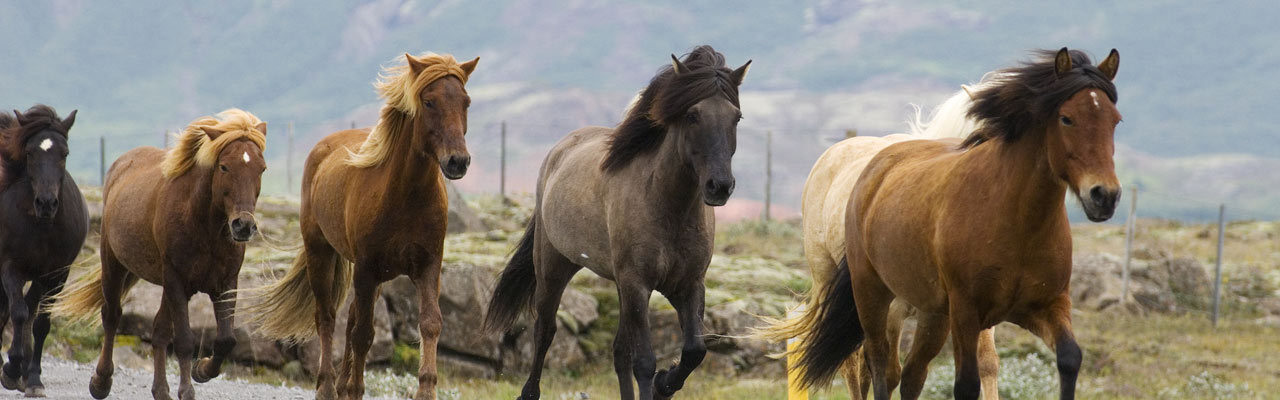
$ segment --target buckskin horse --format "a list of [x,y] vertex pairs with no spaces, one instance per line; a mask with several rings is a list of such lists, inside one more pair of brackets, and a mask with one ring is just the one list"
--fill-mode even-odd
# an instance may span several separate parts
[[[78,113],[74,110],[64,119],[58,117],[54,109],[44,105],[35,105],[24,113],[14,111],[15,118],[0,113],[0,245],[0,280],[4,293],[0,298],[0,330],[12,319],[13,333],[8,362],[0,375],[0,383],[7,389],[24,390],[27,397],[44,397],[41,378],[41,359],[45,339],[51,328],[50,313],[43,301],[61,290],[68,276],[68,266],[76,259],[87,236],[89,224],[87,206],[75,182],[64,166],[69,153],[68,135]],[[24,295],[23,288],[28,281],[31,285]]]
[[[405,55],[406,64],[387,68],[376,87],[386,102],[379,121],[372,130],[345,130],[324,138],[311,151],[304,168],[300,222],[304,248],[284,278],[258,291],[263,301],[248,309],[261,334],[302,342],[319,332],[321,351],[317,382],[317,399],[358,399],[363,396],[365,360],[373,339],[373,308],[380,284],[401,275],[408,275],[419,291],[421,355],[415,399],[434,399],[437,380],[436,352],[442,321],[438,300],[448,204],[444,178],[459,179],[466,173],[470,160],[464,138],[470,99],[464,86],[478,63],[478,58],[459,64],[451,55],[428,54],[421,56]],[[353,284],[355,292],[347,327],[346,345],[336,385],[332,363],[332,337],[337,309]]]
[[[505,331],[532,302],[536,316],[534,335],[537,348],[530,375],[522,390],[521,399],[538,399],[543,362],[556,330],[556,315],[561,295],[572,276],[583,267],[617,283],[622,311],[614,346],[614,365],[623,399],[633,399],[632,373],[641,399],[668,398],[679,389],[707,352],[702,336],[704,303],[704,277],[711,257],[714,232],[714,206],[724,205],[735,187],[730,164],[736,145],[736,124],[742,118],[737,94],[751,61],[733,71],[726,67],[724,57],[709,46],[695,48],[682,62],[673,55],[671,65],[662,69],[645,88],[617,128],[587,127],[570,133],[551,150],[541,168],[534,213],[511,259],[497,283],[486,314],[486,327],[491,331]],[[648,325],[649,298],[655,289],[665,295],[676,309],[683,334],[682,352],[677,367],[657,372]]]
[[[247,243],[257,231],[254,213],[266,164],[264,158],[266,124],[250,113],[231,108],[213,117],[201,117],[190,123],[178,137],[177,145],[167,151],[147,146],[128,151],[112,164],[104,185],[101,245],[100,249],[101,267],[84,274],[59,301],[56,313],[83,319],[100,310],[104,336],[101,353],[89,387],[91,395],[99,400],[109,395],[115,366],[112,361],[114,339],[122,315],[121,300],[140,278],[163,287],[163,296],[154,322],[153,347],[154,377],[152,392],[154,399],[170,399],[165,372],[166,347],[172,342],[180,373],[179,399],[194,399],[192,379],[201,383],[220,375],[222,365],[236,344],[233,328],[237,281]],[[198,292],[208,294],[213,302],[217,327],[212,356],[200,359],[193,369],[192,362],[195,344],[188,320],[188,300]]]
[[823,291],[821,306],[806,311],[809,330],[801,345],[801,379],[806,386],[827,382],[855,349],[864,344],[876,399],[888,399],[892,388],[886,381],[889,347],[885,326],[889,305],[896,297],[918,309],[917,342],[904,369],[902,399],[913,399],[919,396],[927,367],[911,365],[933,359],[950,332],[957,371],[954,392],[957,399],[977,399],[981,391],[977,352],[979,332],[1007,320],[1035,334],[1056,352],[1062,399],[1073,399],[1082,353],[1072,334],[1070,314],[1071,234],[1064,199],[1068,192],[1079,199],[1087,217],[1096,223],[1111,218],[1120,194],[1113,161],[1115,127],[1120,121],[1114,80],[1120,59],[1115,49],[1096,67],[1083,52],[1063,50],[1040,52],[1040,59],[995,73],[990,84],[975,93],[969,115],[979,126],[961,142],[920,140],[897,143],[884,148],[868,164],[849,196],[846,218],[846,256]]

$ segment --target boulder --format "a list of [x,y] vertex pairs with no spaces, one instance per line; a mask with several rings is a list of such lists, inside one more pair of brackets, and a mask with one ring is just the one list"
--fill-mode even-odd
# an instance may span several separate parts
[[[144,281],[138,283],[126,297],[123,303],[119,334],[137,336],[147,342],[151,342],[155,315],[159,309],[163,288]],[[234,331],[238,343],[231,353],[230,360],[239,362],[258,363],[274,367],[279,367],[288,361],[280,347],[275,341],[250,334],[250,330],[245,326],[237,324]],[[202,356],[211,354],[212,344],[218,333],[212,305],[208,296],[196,295],[188,304],[188,318],[197,346],[197,352]],[[249,278],[241,277],[241,286],[254,283],[249,282]],[[238,313],[244,305],[242,301],[236,305]]]
[[459,190],[450,182],[446,181],[446,185],[448,194],[448,233],[473,232],[486,230],[484,223],[477,213],[468,206]]
[[[1198,261],[1188,258],[1169,258],[1162,254],[1150,259],[1132,259],[1130,266],[1129,296],[1123,303],[1135,305],[1141,311],[1180,313],[1192,308],[1202,307],[1207,295],[1209,280],[1203,267]],[[1122,275],[1124,258],[1114,255],[1101,253],[1074,257],[1071,287],[1071,295],[1075,307],[1090,310],[1105,310],[1122,303],[1123,283]]]
[[[374,300],[374,340],[366,358],[367,364],[390,362],[394,346],[394,341],[391,331],[391,320],[386,301],[380,297]],[[349,294],[343,305],[339,308],[336,318],[331,351],[334,368],[338,367],[346,347],[346,328],[348,323],[349,311],[354,296]],[[318,371],[321,347],[317,337],[298,346],[298,358],[307,372],[313,375]]]

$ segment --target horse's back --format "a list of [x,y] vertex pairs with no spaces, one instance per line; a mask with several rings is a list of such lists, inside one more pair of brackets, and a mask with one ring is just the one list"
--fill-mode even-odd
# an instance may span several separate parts
[[558,142],[548,154],[541,168],[538,186],[538,218],[549,241],[556,250],[577,264],[581,265],[606,278],[613,278],[610,264],[612,253],[608,242],[607,211],[604,203],[605,181],[601,163],[608,149],[608,140],[613,130],[605,127],[585,127],[572,132]]
[[[159,250],[152,224],[155,210],[155,195],[164,179],[160,168],[165,154],[164,150],[149,146],[132,149],[121,156],[111,165],[103,191],[102,231],[104,240],[102,247],[107,247],[110,254],[130,269],[136,271],[159,271]],[[157,281],[159,276],[145,276],[149,280]]]
[[347,206],[346,201],[350,191],[347,186],[357,180],[352,177],[358,170],[346,163],[350,152],[357,151],[371,133],[366,129],[352,129],[336,132],[325,137],[314,146],[309,154],[305,164],[301,190],[301,212],[300,221],[305,239],[323,238],[349,258],[353,256],[349,240],[344,233]]

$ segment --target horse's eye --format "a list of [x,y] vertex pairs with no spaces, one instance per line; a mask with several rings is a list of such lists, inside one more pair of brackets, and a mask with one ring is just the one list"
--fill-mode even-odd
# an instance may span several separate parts
[[1073,122],[1069,117],[1065,116],[1061,116],[1060,119],[1061,123],[1066,126],[1072,126]]
[[698,121],[698,117],[697,113],[692,112],[688,113],[687,113],[685,117],[687,122],[692,123],[697,123]]
[[423,103],[426,108],[434,108],[434,102],[429,100],[424,100],[424,102]]
[[227,172],[229,171],[228,167],[224,164],[220,164],[219,167],[222,172]]

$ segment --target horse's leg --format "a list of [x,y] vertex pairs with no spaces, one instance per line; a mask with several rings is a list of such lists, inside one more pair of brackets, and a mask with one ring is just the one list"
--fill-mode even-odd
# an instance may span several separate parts
[[903,400],[912,400],[918,398],[922,390],[927,377],[929,363],[937,356],[945,343],[949,333],[950,327],[947,314],[918,312],[916,316],[917,324],[911,348],[908,354],[902,373],[901,388],[900,395]]
[[888,361],[886,373],[886,380],[891,391],[898,386],[902,377],[903,370],[899,352],[903,325],[906,319],[914,315],[914,309],[903,300],[897,299],[891,302],[888,315],[886,319],[886,337],[888,341],[888,351],[887,355]]
[[1052,303],[1038,313],[1013,321],[1042,339],[1056,353],[1057,365],[1060,377],[1060,399],[1074,399],[1075,386],[1082,358],[1082,352],[1075,339],[1072,330],[1070,315],[1071,302],[1067,294],[1063,294]]
[[213,305],[217,327],[217,333],[213,346],[213,353],[211,357],[202,358],[196,363],[193,373],[193,378],[196,382],[203,383],[220,375],[221,367],[236,345],[236,340],[234,332],[234,314],[236,303],[236,296],[235,291],[239,285],[233,276],[228,283],[224,285],[224,289],[220,295],[215,298],[210,295]]
[[[8,324],[10,316],[8,302],[8,297],[4,293],[2,284],[0,287],[0,332],[2,332]],[[3,371],[4,362],[1,356],[0,359],[0,371]]]
[[194,388],[192,382],[192,361],[195,349],[193,337],[188,318],[188,303],[190,296],[183,284],[183,278],[177,271],[177,267],[171,264],[164,267],[163,301],[169,302],[168,314],[173,327],[173,349],[179,365],[179,381],[178,392],[180,400],[194,400]]
[[851,400],[864,400],[870,385],[868,364],[865,362],[864,347],[859,347],[845,361],[840,368],[840,372],[844,380]]
[[619,383],[620,395],[620,399],[625,400],[634,400],[635,392],[633,385],[633,379],[631,367],[632,363],[632,348],[627,333],[628,327],[620,323],[613,343],[614,367]]
[[310,284],[316,303],[315,313],[316,327],[320,343],[319,365],[316,374],[316,400],[332,400],[337,398],[332,357],[332,339],[336,321],[337,304],[336,297],[340,294],[332,292],[341,262],[336,259],[337,255],[334,249],[322,240],[307,240],[303,251],[308,260],[307,271]]
[[101,310],[103,334],[103,340],[99,359],[89,385],[90,394],[97,399],[102,399],[109,395],[111,389],[114,370],[113,357],[114,340],[122,312],[121,299],[123,290],[129,279],[129,273],[114,257],[104,237],[101,249],[101,287],[104,301]]
[[45,300],[61,291],[66,278],[65,273],[59,274],[59,278],[45,279],[41,285],[33,284],[27,296],[28,308],[38,310],[33,325],[33,337],[32,352],[26,373],[25,392],[26,397],[45,397],[43,392],[44,388],[41,379],[42,370],[41,363],[44,343],[51,327],[50,314],[49,309],[40,306]]
[[348,312],[348,331],[346,340],[347,344],[344,354],[344,366],[339,378],[338,392],[340,397],[357,400],[362,398],[365,390],[363,376],[367,354],[371,347],[374,337],[373,317],[375,300],[378,296],[378,288],[381,283],[376,277],[366,276],[361,272],[374,269],[372,265],[356,265],[354,280],[354,297]]
[[959,400],[975,400],[979,398],[981,390],[977,353],[978,334],[981,329],[976,310],[964,301],[964,297],[953,293],[950,297],[951,332],[953,341],[953,353],[955,361],[956,374],[954,386],[954,397]]
[[529,376],[522,390],[520,400],[532,400],[540,398],[540,380],[547,352],[556,334],[557,312],[561,297],[570,280],[580,267],[551,250],[549,245],[535,252],[535,259],[539,261],[536,267],[536,278],[537,282],[533,299],[536,316],[534,330],[535,356]]
[[698,367],[705,357],[707,350],[703,337],[704,298],[705,288],[703,282],[697,282],[679,293],[674,293],[669,298],[677,313],[682,333],[683,344],[679,362],[673,369],[665,369],[657,373],[654,382],[655,398],[670,398],[674,393],[682,388],[689,375]]
[[994,326],[980,332],[978,345],[979,371],[981,382],[983,400],[999,400],[998,382],[999,368],[999,357],[995,347],[994,336]]
[[22,390],[22,384],[20,380],[24,373],[27,361],[29,347],[27,341],[30,337],[30,311],[24,298],[23,291],[25,280],[16,270],[13,264],[10,262],[5,264],[0,272],[0,279],[9,303],[10,311],[10,316],[13,321],[11,346],[9,350],[9,359],[0,376],[0,383],[4,388],[12,390]]
[[641,400],[649,400],[654,398],[653,387],[653,380],[655,375],[656,361],[652,348],[648,319],[649,301],[652,291],[640,279],[628,277],[619,277],[617,283],[619,288],[620,304],[620,329],[628,329],[628,338],[631,343],[632,351],[632,370]]
[[893,387],[889,386],[887,373],[890,361],[896,364],[898,360],[889,360],[890,346],[886,328],[889,309],[894,298],[893,294],[878,277],[867,259],[856,252],[848,252],[848,258],[856,310],[865,335],[865,340],[862,347],[869,367],[875,399],[888,399]]
[[167,400],[171,399],[167,381],[166,366],[167,353],[169,345],[172,341],[174,328],[170,315],[171,302],[162,297],[161,303],[153,322],[152,346],[153,372],[152,395],[155,400]]
[[436,352],[443,321],[439,303],[441,262],[440,258],[436,257],[427,263],[426,267],[421,269],[419,273],[410,278],[418,290],[419,298],[420,359],[418,374],[418,387],[415,394],[415,400],[428,400],[435,399],[438,378],[436,360],[437,356]]

